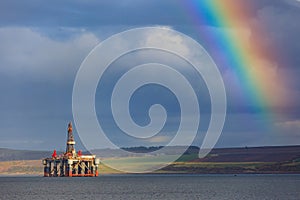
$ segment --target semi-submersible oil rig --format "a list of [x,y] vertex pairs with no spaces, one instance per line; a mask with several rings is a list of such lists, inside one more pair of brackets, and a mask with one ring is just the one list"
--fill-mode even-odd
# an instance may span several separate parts
[[68,125],[68,131],[66,151],[64,154],[58,156],[55,149],[51,158],[47,158],[43,159],[44,171],[44,177],[54,177],[63,176],[70,177],[87,176],[91,177],[98,176],[98,166],[100,161],[96,157],[95,155],[82,155],[81,151],[75,152],[75,141],[73,136],[72,127],[71,121]]

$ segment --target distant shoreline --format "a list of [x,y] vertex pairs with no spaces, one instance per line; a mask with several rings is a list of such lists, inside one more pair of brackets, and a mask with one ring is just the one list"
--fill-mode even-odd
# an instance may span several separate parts
[[[277,146],[273,147],[256,147],[234,148],[223,148],[213,149],[205,158],[199,159],[198,156],[199,148],[195,147],[191,147],[177,160],[171,164],[157,171],[148,174],[218,174],[300,174],[300,146]],[[39,151],[32,151],[12,150],[0,148],[0,176],[42,176],[43,172],[42,158],[48,156],[49,158],[51,152]],[[106,149],[102,151],[99,150],[100,155],[105,154],[107,157],[101,158],[102,161],[106,159],[122,164],[123,162],[137,164],[137,166],[143,166],[143,161],[141,160],[147,161],[147,157],[137,157],[122,155],[120,153],[120,157],[109,157],[113,152]],[[109,168],[102,163],[99,169],[100,177],[101,175],[118,174],[129,174]],[[167,153],[176,153],[180,147],[167,147],[169,148]],[[139,147],[128,150],[140,151],[144,151],[148,148]]]

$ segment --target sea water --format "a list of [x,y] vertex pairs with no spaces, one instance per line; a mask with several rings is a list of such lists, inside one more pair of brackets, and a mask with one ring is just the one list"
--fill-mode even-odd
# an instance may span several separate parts
[[103,199],[107,200],[114,199],[141,199],[145,200],[150,199],[223,199],[255,199],[259,200],[268,199],[300,199],[300,175],[103,175],[98,177],[75,177],[71,178],[65,177],[0,177],[0,199],[82,199]]

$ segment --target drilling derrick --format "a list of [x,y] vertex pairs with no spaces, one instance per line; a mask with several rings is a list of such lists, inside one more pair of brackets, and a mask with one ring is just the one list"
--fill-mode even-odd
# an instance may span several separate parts
[[69,176],[67,177],[80,176],[98,176],[98,166],[100,162],[95,155],[83,155],[81,150],[76,153],[75,148],[75,142],[73,134],[73,130],[72,123],[70,122],[67,129],[67,135],[66,152],[58,156],[55,149],[51,158],[47,158],[43,159],[44,171],[44,176],[46,177]]
[[67,138],[66,154],[73,156],[75,156],[76,153],[75,148],[75,141],[73,135],[73,131],[72,124],[71,121],[68,125],[68,134],[67,136],[68,140]]

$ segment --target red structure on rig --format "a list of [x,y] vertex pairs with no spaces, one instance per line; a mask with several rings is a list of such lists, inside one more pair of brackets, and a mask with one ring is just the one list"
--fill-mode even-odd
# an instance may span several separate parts
[[64,154],[58,156],[55,149],[51,158],[47,158],[43,159],[44,171],[44,176],[46,177],[69,176],[67,177],[82,176],[90,176],[88,177],[98,176],[98,167],[100,162],[95,155],[83,155],[81,151],[75,152],[75,141],[73,136],[73,132],[72,123],[70,122],[67,129],[68,135],[66,150]]

